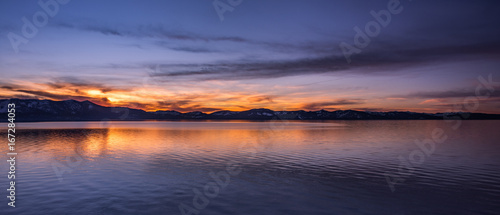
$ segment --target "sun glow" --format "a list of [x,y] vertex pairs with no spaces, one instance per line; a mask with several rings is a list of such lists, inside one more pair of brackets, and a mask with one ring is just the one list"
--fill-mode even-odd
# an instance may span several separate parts
[[104,94],[99,90],[89,90],[88,89],[87,94],[93,96],[98,96]]

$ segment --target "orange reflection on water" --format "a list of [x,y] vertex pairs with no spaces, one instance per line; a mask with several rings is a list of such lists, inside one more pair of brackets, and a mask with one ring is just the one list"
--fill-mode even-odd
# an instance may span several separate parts
[[308,150],[303,146],[309,144],[305,139],[320,139],[328,136],[329,143],[338,138],[328,133],[333,127],[323,123],[307,123],[279,121],[275,122],[233,122],[109,122],[105,123],[99,122],[63,122],[41,123],[25,123],[21,125],[25,130],[24,136],[29,144],[35,144],[42,147],[35,147],[39,150],[49,154],[49,156],[41,156],[37,153],[27,152],[23,155],[35,159],[46,159],[50,157],[56,160],[63,160],[70,156],[81,156],[90,160],[106,157],[122,158],[126,156],[134,156],[134,159],[141,159],[160,154],[176,156],[180,154],[188,156],[213,159],[213,157],[234,155],[244,152],[249,148],[259,151],[272,150],[278,151],[301,150]]

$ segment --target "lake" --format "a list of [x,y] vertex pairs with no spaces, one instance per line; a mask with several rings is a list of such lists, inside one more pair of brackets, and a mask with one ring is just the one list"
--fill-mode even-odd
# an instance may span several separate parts
[[[468,214],[498,214],[500,210],[500,121],[472,121],[450,122],[434,120],[423,121],[337,121],[315,122],[284,121],[254,122],[237,121],[175,122],[61,122],[17,123],[16,138],[17,145],[16,208],[3,207],[1,214],[253,214],[257,215],[276,214]],[[8,195],[5,189],[8,185],[7,177],[1,177],[4,195]],[[9,166],[5,161],[0,170],[6,176]],[[7,141],[0,149],[6,159]],[[0,135],[7,136],[5,128]]]

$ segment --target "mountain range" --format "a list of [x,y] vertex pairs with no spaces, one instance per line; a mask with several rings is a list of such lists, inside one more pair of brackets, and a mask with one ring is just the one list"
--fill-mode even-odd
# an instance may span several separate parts
[[463,112],[455,113],[430,113],[398,112],[394,111],[388,112],[373,112],[367,111],[345,110],[328,111],[324,110],[314,111],[275,111],[267,109],[255,109],[244,111],[219,111],[208,114],[201,112],[193,112],[183,113],[175,111],[165,111],[147,112],[143,110],[123,107],[106,107],[87,101],[66,100],[62,101],[27,99],[4,99],[0,101],[0,113],[6,117],[0,117],[0,122],[7,122],[7,104],[11,103],[15,103],[16,107],[16,122],[62,121],[91,121],[114,120],[225,120],[334,120],[425,120],[460,119],[478,120],[489,119],[500,119],[500,114],[467,113]]

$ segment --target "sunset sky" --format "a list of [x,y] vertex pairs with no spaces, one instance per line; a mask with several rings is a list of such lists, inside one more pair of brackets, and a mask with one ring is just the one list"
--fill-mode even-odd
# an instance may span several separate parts
[[23,37],[23,16],[33,23],[33,16],[44,10],[36,1],[5,0],[0,2],[0,98],[30,98],[60,100],[87,100],[106,106],[124,106],[152,111],[157,110],[197,111],[210,112],[221,110],[243,110],[255,108],[267,108],[275,110],[329,110],[348,109],[378,111],[395,111],[438,112],[453,111],[454,104],[461,104],[468,96],[475,96],[475,90],[480,83],[477,78],[492,75],[497,91],[492,92],[489,98],[480,98],[477,112],[500,113],[500,3],[496,1],[447,1],[400,0],[401,13],[391,15],[391,21],[357,54],[353,54],[349,64],[339,46],[341,41],[354,46],[355,26],[365,30],[365,24],[375,20],[370,11],[388,10],[388,0],[373,1],[291,0],[244,0],[240,5],[232,6],[225,0],[219,1],[233,9],[224,13],[221,20],[211,0],[88,1],[74,0],[59,5],[58,11],[48,16],[47,24],[37,28],[37,34],[16,46],[11,43],[13,34]]

